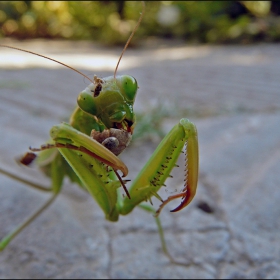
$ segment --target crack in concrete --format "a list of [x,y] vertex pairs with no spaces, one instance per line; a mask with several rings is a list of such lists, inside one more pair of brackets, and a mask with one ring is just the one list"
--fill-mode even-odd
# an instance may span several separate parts
[[[185,233],[207,233],[215,231],[221,231],[225,230],[226,231],[228,230],[227,227],[219,226],[212,226],[208,227],[193,229],[176,229],[176,234]],[[132,234],[134,233],[145,232],[145,234],[153,234],[158,233],[158,230],[148,229],[143,229],[139,227],[135,228],[129,227],[128,228],[120,230],[120,234],[123,235]],[[164,228],[164,233],[166,232],[170,232],[174,233],[174,227],[170,226]]]
[[[207,178],[207,174],[202,174],[200,177],[200,182],[202,186],[206,191],[210,198],[214,201],[213,205],[217,205],[219,206],[214,208],[214,213],[213,213],[217,218],[218,220],[222,221],[225,225],[225,226],[221,228],[228,233],[227,243],[229,248],[225,248],[228,246],[224,246],[225,250],[225,251],[222,257],[218,260],[216,264],[216,271],[215,278],[217,279],[221,277],[222,271],[222,267],[221,263],[223,262],[222,258],[224,258],[223,259],[227,257],[228,253],[233,247],[232,243],[233,235],[229,225],[229,222],[226,213],[221,205],[223,200],[217,186],[211,182],[209,178]],[[203,231],[206,232],[208,231]]]
[[247,178],[248,177],[249,179],[245,183],[243,187],[237,194],[233,201],[233,203],[235,203],[240,200],[245,196],[247,192],[264,178],[268,172],[268,171],[275,163],[277,161],[280,159],[280,141],[277,146],[273,148],[273,150],[268,153],[267,157],[259,162],[254,163],[248,172]]

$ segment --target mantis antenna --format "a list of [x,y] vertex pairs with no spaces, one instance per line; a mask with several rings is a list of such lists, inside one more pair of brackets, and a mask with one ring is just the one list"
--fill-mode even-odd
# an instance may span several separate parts
[[139,14],[141,14],[138,21],[131,34],[127,41],[121,54],[117,63],[114,74],[114,79],[116,79],[116,75],[118,68],[119,64],[124,53],[132,38],[139,26],[141,22],[144,15],[145,9],[145,2],[143,1],[141,1],[142,5],[142,12]]
[[7,46],[9,45],[0,44],[0,47],[4,47],[17,50],[28,53],[39,56],[40,57],[42,57],[49,60],[53,61],[66,67],[78,73],[93,83],[94,83],[91,79],[81,72],[70,66],[59,61],[48,57],[34,52],[30,51],[15,47]]
[[[35,55],[49,60],[53,61],[70,69],[78,73],[87,79],[92,83],[94,83],[94,81],[84,74],[76,69],[63,63],[59,61],[40,54],[30,51],[19,48],[6,45],[2,44],[0,44],[0,47],[3,47],[12,49],[17,50]],[[121,59],[126,49],[132,38],[139,26],[142,20],[144,13],[145,9],[145,5],[144,1],[140,1],[142,2],[142,12],[138,21],[125,45],[125,46],[120,56],[114,72],[114,78],[116,78],[116,73]]]

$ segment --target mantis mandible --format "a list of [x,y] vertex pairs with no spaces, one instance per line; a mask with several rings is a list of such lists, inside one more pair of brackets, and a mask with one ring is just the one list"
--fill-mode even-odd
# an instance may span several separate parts
[[[119,59],[113,76],[102,78],[95,76],[93,80],[76,70],[60,62],[38,54],[13,47],[2,45],[1,46],[31,53],[54,61],[74,70],[92,82],[78,95],[76,108],[70,117],[69,123],[63,123],[53,126],[50,131],[50,139],[38,149],[29,148],[31,151],[21,158],[20,163],[28,165],[36,159],[37,163],[51,179],[51,189],[52,195],[48,201],[24,222],[0,241],[0,251],[4,249],[15,236],[19,233],[50,205],[60,193],[64,177],[67,176],[92,196],[103,211],[107,220],[117,222],[119,215],[128,215],[137,205],[155,215],[164,251],[171,258],[166,248],[162,230],[158,216],[165,205],[170,201],[181,198],[181,203],[170,212],[176,212],[187,206],[192,200],[196,192],[198,177],[198,146],[197,131],[195,125],[187,119],[181,119],[164,138],[143,168],[127,190],[126,186],[127,180],[123,179],[128,173],[128,168],[117,156],[129,145],[136,124],[136,120],[133,108],[138,88],[137,80],[133,77],[126,75],[116,76],[119,63],[125,50],[142,19],[144,12],[144,3],[143,11],[137,24],[127,42]],[[182,191],[164,200],[159,196],[158,192],[170,174],[177,161],[183,149],[186,163],[184,187]],[[156,211],[150,206],[141,203],[150,200],[153,195],[160,200],[161,204]],[[23,180],[0,169],[1,173],[21,181]],[[127,195],[123,198],[119,190],[121,186]]]

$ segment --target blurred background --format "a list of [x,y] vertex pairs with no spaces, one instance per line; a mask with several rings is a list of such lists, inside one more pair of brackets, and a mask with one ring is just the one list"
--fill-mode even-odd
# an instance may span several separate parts
[[[134,37],[131,46],[138,43],[142,40],[152,37],[159,37],[167,39],[177,39],[192,43],[240,43],[244,44],[261,41],[270,42],[276,42],[280,40],[280,1],[275,1],[148,1],[146,5],[146,11],[144,19]],[[0,1],[0,37],[13,37],[18,39],[47,38],[99,41],[107,45],[124,44],[136,23],[141,9],[141,3],[129,1]]]

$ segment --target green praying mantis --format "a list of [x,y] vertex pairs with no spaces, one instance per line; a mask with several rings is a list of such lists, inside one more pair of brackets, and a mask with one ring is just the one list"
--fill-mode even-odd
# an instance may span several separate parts
[[[162,229],[158,216],[165,205],[173,200],[182,198],[180,204],[170,212],[176,212],[187,206],[192,200],[196,192],[198,177],[198,142],[196,126],[186,118],[181,119],[164,138],[138,175],[133,181],[129,189],[125,188],[128,181],[124,179],[128,174],[128,167],[122,162],[118,156],[130,143],[136,123],[136,118],[133,108],[138,88],[138,83],[134,77],[128,75],[116,76],[118,66],[123,54],[142,19],[144,11],[126,44],[118,62],[113,76],[102,78],[95,76],[93,80],[76,70],[62,63],[39,54],[12,47],[1,45],[2,46],[31,53],[54,61],[72,69],[90,80],[91,84],[78,95],[76,108],[71,115],[68,123],[63,123],[53,126],[50,131],[50,139],[38,149],[30,148],[31,151],[21,158],[20,162],[25,165],[30,165],[36,158],[36,163],[51,179],[50,190],[53,194],[48,201],[24,222],[0,241],[0,251],[4,250],[11,240],[45,210],[55,199],[60,193],[64,178],[68,177],[91,195],[103,211],[106,219],[113,222],[117,221],[120,215],[127,215],[137,206],[155,215],[163,248],[166,254],[172,259],[166,248]],[[184,187],[182,191],[163,200],[158,193],[159,189],[163,187],[166,180],[175,166],[183,149],[186,163]],[[153,196],[160,200],[161,204],[157,210],[143,202],[149,201]],[[17,180],[23,180],[1,169],[0,172]],[[122,196],[120,188],[124,189],[126,196]]]

